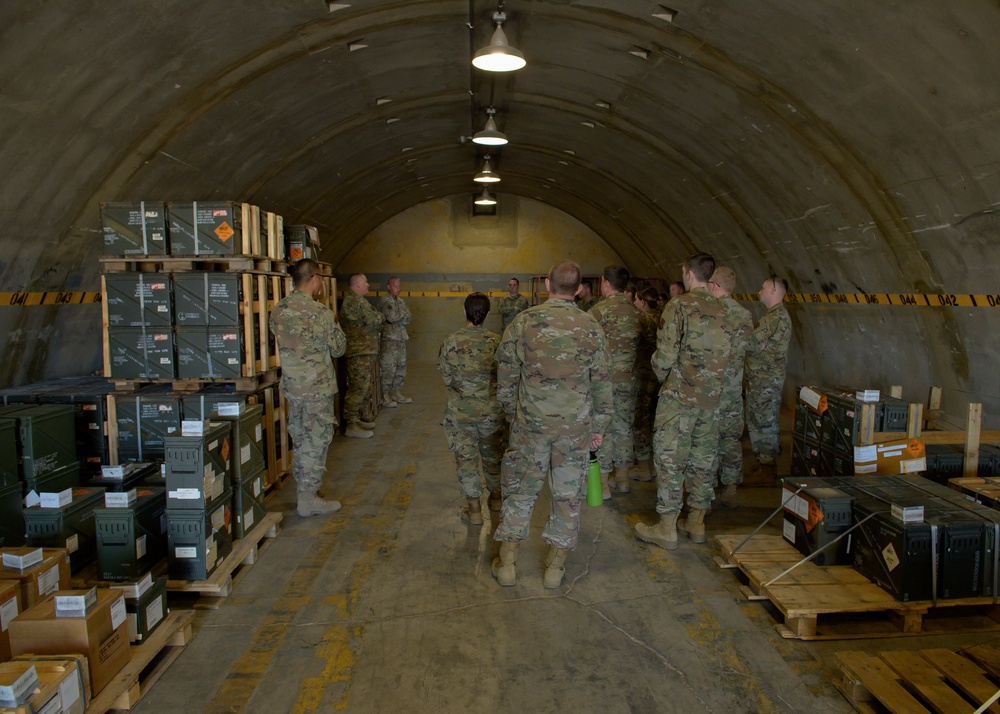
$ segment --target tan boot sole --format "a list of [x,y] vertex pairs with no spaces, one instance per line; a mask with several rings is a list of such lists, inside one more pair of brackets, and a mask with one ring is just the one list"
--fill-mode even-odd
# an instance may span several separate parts
[[642,541],[657,545],[667,550],[676,550],[679,545],[679,540],[670,540],[654,535],[648,531],[653,528],[644,524],[637,524],[635,531],[638,538]]

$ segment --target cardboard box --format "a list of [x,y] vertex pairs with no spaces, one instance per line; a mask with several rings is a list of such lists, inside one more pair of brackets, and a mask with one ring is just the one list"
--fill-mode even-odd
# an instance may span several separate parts
[[14,674],[18,671],[34,667],[38,680],[38,686],[23,705],[15,708],[0,707],[0,714],[38,714],[42,712],[51,712],[65,714],[83,714],[90,699],[88,678],[85,674],[87,667],[87,659],[80,655],[62,655],[57,658],[39,657],[21,657],[14,661],[0,665],[0,678]]
[[854,446],[855,473],[866,475],[891,475],[917,473],[926,470],[926,453],[923,441],[917,437],[866,446]]
[[15,581],[0,581],[0,662],[6,661],[11,658],[8,629],[10,622],[18,616],[23,609],[20,584]]
[[91,689],[95,696],[129,662],[130,654],[124,593],[118,590],[98,589],[98,604],[83,618],[56,618],[54,600],[50,597],[23,613],[10,624],[11,649],[14,654],[28,653],[57,655],[68,652],[86,655],[88,661]]
[[21,602],[24,609],[31,608],[47,596],[59,590],[69,588],[71,574],[68,550],[58,548],[43,548],[43,560],[39,564],[24,570],[0,568],[0,580],[16,580],[20,582],[21,590]]

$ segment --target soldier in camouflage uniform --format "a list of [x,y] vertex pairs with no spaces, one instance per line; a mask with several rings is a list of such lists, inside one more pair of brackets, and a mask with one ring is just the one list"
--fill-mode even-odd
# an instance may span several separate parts
[[[636,533],[640,539],[671,550],[678,546],[677,529],[683,529],[695,543],[705,543],[703,519],[714,496],[713,481],[717,463],[718,431],[717,415],[730,348],[730,340],[725,330],[723,304],[708,292],[707,284],[716,266],[711,256],[699,252],[684,263],[685,294],[671,299],[664,309],[651,366],[662,381],[654,428],[654,461],[657,483],[659,523],[654,526],[637,524]],[[689,515],[686,523],[677,523],[685,487],[688,492]]]
[[349,279],[349,288],[341,304],[340,320],[347,337],[347,390],[344,402],[344,418],[347,423],[345,435],[352,438],[372,438],[375,424],[361,420],[360,411],[363,403],[370,397],[376,361],[379,351],[379,337],[384,319],[382,315],[369,304],[365,297],[368,291],[368,280],[363,274],[352,274]]
[[788,282],[773,275],[764,282],[758,296],[767,309],[752,334],[746,360],[747,390],[747,425],[752,448],[758,462],[756,470],[759,480],[770,481],[776,476],[775,461],[780,452],[779,429],[779,413],[784,382],[787,354],[791,342],[792,326],[784,301]]
[[633,304],[642,312],[639,330],[639,342],[636,359],[636,406],[634,422],[634,447],[637,464],[631,468],[631,477],[640,481],[652,481],[651,447],[652,443],[652,432],[658,392],[660,385],[651,365],[651,359],[656,347],[656,339],[661,312],[658,293],[653,287],[646,287],[639,291]]
[[402,395],[401,389],[406,376],[407,361],[406,356],[406,342],[408,338],[406,327],[411,321],[410,309],[399,296],[401,285],[400,278],[393,276],[387,282],[388,294],[379,298],[378,309],[386,321],[382,332],[381,355],[380,359],[383,393],[382,405],[393,408],[400,404],[409,404],[413,399]]
[[581,310],[588,311],[599,302],[599,298],[592,293],[592,287],[589,281],[584,281],[581,286],[581,291],[576,299],[576,303]]
[[603,328],[612,360],[611,374],[614,410],[611,423],[598,454],[601,472],[603,496],[606,501],[611,498],[610,488],[622,493],[629,492],[628,471],[634,460],[633,426],[636,398],[636,385],[635,366],[642,313],[622,294],[631,276],[624,266],[614,265],[604,268],[600,293],[606,297],[588,311]]
[[444,426],[450,449],[455,453],[457,474],[466,503],[461,513],[463,520],[475,525],[482,525],[480,462],[489,494],[489,510],[499,511],[501,506],[500,474],[505,432],[504,416],[496,397],[496,351],[501,339],[497,334],[484,328],[483,324],[490,310],[490,299],[482,293],[473,293],[465,299],[466,326],[445,339],[440,349],[437,365],[448,391],[448,402],[445,414]]
[[529,307],[528,301],[526,297],[519,294],[519,280],[515,277],[508,281],[509,294],[498,300],[498,307],[502,320],[501,335],[506,329],[515,316]]
[[334,398],[338,388],[332,360],[344,354],[346,343],[345,334],[337,324],[335,314],[315,299],[323,293],[324,285],[316,263],[308,259],[299,261],[290,268],[295,292],[276,303],[270,315],[269,326],[276,339],[282,368],[281,390],[289,404],[289,432],[294,444],[293,474],[297,485],[297,513],[302,517],[336,512],[342,507],[338,501],[319,499],[318,492],[325,472],[327,452],[336,426]]
[[574,307],[573,298],[580,290],[580,267],[575,263],[565,260],[553,267],[545,283],[550,296],[545,303],[531,307],[517,316],[506,331],[498,350],[498,400],[511,421],[510,442],[502,463],[503,508],[495,539],[501,541],[500,556],[493,561],[493,573],[500,585],[509,586],[516,584],[516,555],[520,542],[527,538],[533,506],[547,479],[552,500],[551,511],[542,536],[550,546],[542,585],[557,589],[563,580],[566,555],[577,546],[581,500],[584,493],[589,450],[599,448],[612,415],[610,359],[604,334],[594,318]]
[[709,284],[709,292],[720,301],[724,308],[725,329],[731,340],[731,351],[725,374],[721,401],[719,405],[719,463],[715,486],[722,485],[719,501],[723,505],[730,508],[737,508],[736,494],[737,486],[743,481],[742,436],[744,427],[743,408],[743,381],[744,361],[753,327],[752,314],[731,297],[736,285],[736,272],[729,268],[721,267],[716,269]]

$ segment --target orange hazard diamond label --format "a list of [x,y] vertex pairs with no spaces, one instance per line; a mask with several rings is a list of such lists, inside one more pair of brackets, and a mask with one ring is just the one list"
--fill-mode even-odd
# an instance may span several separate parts
[[217,236],[223,241],[228,241],[233,236],[234,232],[227,222],[222,222],[214,231]]
[[224,461],[228,461],[229,458],[230,448],[228,439],[224,439],[220,452],[222,456]]

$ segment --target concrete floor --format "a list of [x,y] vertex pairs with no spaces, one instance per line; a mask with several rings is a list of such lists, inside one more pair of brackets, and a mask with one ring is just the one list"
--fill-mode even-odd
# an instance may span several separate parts
[[[737,576],[714,565],[715,546],[684,543],[674,554],[636,541],[631,530],[638,519],[653,520],[654,485],[636,483],[632,492],[596,509],[584,506],[580,547],[569,556],[564,587],[549,592],[540,585],[544,548],[539,536],[548,502],[538,501],[531,540],[520,550],[517,586],[501,589],[491,577],[489,563],[496,550],[489,526],[468,527],[457,517],[462,500],[440,423],[446,391],[431,363],[411,363],[408,390],[415,403],[382,411],[373,440],[334,439],[325,491],[345,504],[335,517],[302,519],[294,515],[294,487],[284,488],[268,506],[285,514],[283,531],[220,610],[199,611],[196,637],[138,707],[138,712],[469,712],[849,712],[851,708],[835,688],[835,651],[951,647],[997,639],[996,634],[811,643],[780,639],[773,627],[778,615],[769,604],[742,600]],[[744,489],[744,508],[710,516],[709,534],[748,532],[774,509],[779,493],[773,489]]]

